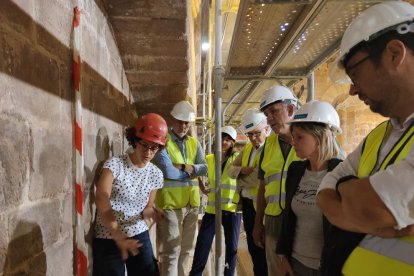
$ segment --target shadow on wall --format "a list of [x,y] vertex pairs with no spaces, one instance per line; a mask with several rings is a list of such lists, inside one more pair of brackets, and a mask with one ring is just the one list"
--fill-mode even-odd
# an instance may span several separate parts
[[85,175],[84,188],[84,203],[85,209],[88,208],[84,214],[85,242],[87,242],[89,248],[88,259],[92,261],[92,243],[94,235],[94,228],[96,215],[95,198],[95,185],[99,179],[102,168],[106,160],[109,158],[111,149],[107,130],[105,127],[101,127],[98,131],[96,138],[95,150],[96,160],[97,160],[92,170],[85,166],[84,171]]
[[14,231],[10,242],[7,249],[5,264],[3,270],[3,276],[16,275],[46,275],[47,267],[46,255],[43,246],[43,238],[41,229],[38,224],[31,222],[23,221],[19,221]]
[[[0,56],[6,57],[0,59],[0,72],[40,89],[45,92],[69,102],[73,102],[72,67],[72,49],[65,45],[40,24],[36,22],[23,10],[11,0],[0,0],[0,10],[1,26],[8,26],[0,35]],[[135,112],[127,97],[94,68],[83,60],[82,65],[82,102],[83,108],[125,126],[130,124]],[[66,31],[72,24],[67,24],[62,31]],[[112,108],[106,108],[110,102]],[[10,27],[14,31],[7,31]]]

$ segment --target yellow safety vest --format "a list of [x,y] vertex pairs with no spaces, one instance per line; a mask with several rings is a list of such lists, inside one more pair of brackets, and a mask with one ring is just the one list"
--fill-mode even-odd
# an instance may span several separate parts
[[[257,197],[259,184],[254,187],[250,188],[244,188],[243,187],[244,193],[249,199],[253,200],[254,207],[256,210],[257,204]],[[247,143],[243,151],[243,155],[241,165],[243,167],[249,166],[249,160],[253,149],[253,145],[251,143]],[[260,155],[262,151],[263,147],[257,154],[252,164],[252,167],[257,167],[260,159]]]
[[[356,249],[351,253],[342,269],[344,275],[362,275],[366,276],[391,275],[414,275],[414,236],[399,238],[390,238],[386,239],[370,235],[366,235]],[[364,143],[358,170],[358,177],[362,178],[373,174],[377,161],[378,156],[383,140],[391,129],[389,120],[378,125],[366,138]],[[407,156],[414,142],[414,126],[411,126],[401,137],[384,159],[380,165],[378,171],[384,170],[389,165],[398,162],[406,156]]]
[[288,167],[293,161],[300,160],[297,156],[293,148],[291,148],[286,160],[284,159],[278,139],[278,135],[272,133],[266,140],[264,147],[264,154],[261,165],[261,169],[264,171],[265,193],[265,197],[267,205],[265,211],[265,215],[275,216],[279,216],[282,212],[285,206],[285,184]]
[[[224,169],[221,176],[221,209],[226,211],[235,212],[239,196],[236,192],[236,179],[231,178],[228,176],[227,169],[231,164],[237,156],[237,154],[233,154],[227,161]],[[206,208],[206,213],[215,214],[215,158],[214,154],[206,155],[206,159],[208,166],[208,178],[210,187],[210,191],[208,194],[208,200]]]
[[[200,196],[198,183],[199,182],[193,179],[186,182],[165,179],[163,188],[158,191],[155,202],[158,208],[167,209],[177,209],[185,207],[189,204],[194,207],[199,206],[200,204]],[[170,133],[167,136],[167,144],[166,149],[172,163],[181,164],[194,164],[196,160],[197,148],[198,143],[196,138],[189,136],[185,143],[186,153],[186,163],[176,143],[172,139]]]

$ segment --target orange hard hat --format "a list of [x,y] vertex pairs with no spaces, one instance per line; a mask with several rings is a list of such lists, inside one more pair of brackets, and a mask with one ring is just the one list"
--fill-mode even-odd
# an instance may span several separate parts
[[167,138],[168,129],[166,121],[159,115],[155,113],[149,113],[144,115],[136,122],[135,127],[135,133],[136,137],[165,146]]

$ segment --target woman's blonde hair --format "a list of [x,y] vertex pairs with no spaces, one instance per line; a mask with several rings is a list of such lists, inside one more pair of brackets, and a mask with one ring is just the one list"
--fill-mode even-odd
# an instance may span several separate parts
[[334,134],[335,133],[328,125],[323,123],[305,122],[299,122],[290,124],[290,131],[297,127],[310,134],[317,140],[318,144],[318,161],[323,162],[329,160],[333,158],[339,158],[341,151],[339,145]]

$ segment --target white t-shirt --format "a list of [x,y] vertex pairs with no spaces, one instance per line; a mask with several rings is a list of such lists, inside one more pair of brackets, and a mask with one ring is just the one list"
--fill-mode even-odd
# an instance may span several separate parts
[[[373,188],[397,221],[397,227],[402,228],[414,223],[414,147],[412,147],[408,155],[402,160],[389,166],[384,170],[375,173],[368,178]],[[362,149],[363,141],[350,155],[331,172],[326,175],[319,187],[318,192],[324,189],[335,189],[337,180],[346,175],[357,175]],[[407,119],[404,123],[402,129],[399,125],[396,120],[391,119],[392,130],[386,142],[381,148],[377,163],[380,164],[395,143],[397,142],[399,138],[414,120],[414,112]]]
[[[163,188],[163,173],[154,164],[149,163],[143,168],[136,167],[131,161],[128,154],[118,157],[113,157],[107,160],[103,167],[111,171],[114,178],[110,199],[113,212],[122,233],[129,237],[134,236],[148,230],[148,226],[140,216],[141,213],[148,203],[150,192],[153,190]],[[108,239],[112,238],[110,232],[101,222],[100,216],[98,214],[95,229],[95,237]]]

